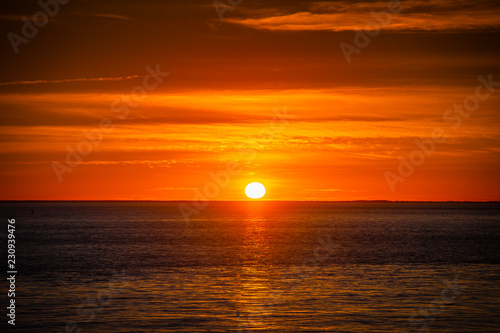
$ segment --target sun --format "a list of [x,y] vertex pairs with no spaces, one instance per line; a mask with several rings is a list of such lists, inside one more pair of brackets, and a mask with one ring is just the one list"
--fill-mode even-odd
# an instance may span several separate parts
[[248,197],[252,199],[257,199],[262,198],[265,194],[266,190],[264,186],[260,183],[256,182],[252,182],[247,185],[245,189],[245,192]]

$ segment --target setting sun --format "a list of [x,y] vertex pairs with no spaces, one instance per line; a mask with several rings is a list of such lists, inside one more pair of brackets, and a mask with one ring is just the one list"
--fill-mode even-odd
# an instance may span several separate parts
[[266,191],[264,186],[260,183],[256,182],[251,182],[253,183],[248,184],[245,189],[245,192],[248,197],[252,199],[258,199],[262,198],[265,194]]

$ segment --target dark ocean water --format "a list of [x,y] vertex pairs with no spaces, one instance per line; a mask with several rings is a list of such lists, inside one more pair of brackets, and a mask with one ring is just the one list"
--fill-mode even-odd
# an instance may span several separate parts
[[0,301],[3,311],[0,332],[500,332],[500,205],[489,203],[310,203],[284,202],[213,202],[188,224],[182,219],[177,203],[75,202],[2,202],[0,206],[2,219],[0,237],[2,276],[6,276],[7,218],[16,219],[16,327],[7,325],[8,285],[3,277]]

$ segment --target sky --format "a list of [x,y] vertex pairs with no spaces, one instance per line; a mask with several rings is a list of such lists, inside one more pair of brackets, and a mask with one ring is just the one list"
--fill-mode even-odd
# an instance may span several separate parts
[[43,7],[36,1],[17,0],[1,4],[0,101],[0,200],[203,200],[246,200],[244,185],[256,181],[266,185],[266,200],[366,200],[477,201],[500,200],[500,102],[500,5],[497,1],[457,0],[403,1],[370,1],[232,0],[228,1],[92,0],[42,0]]

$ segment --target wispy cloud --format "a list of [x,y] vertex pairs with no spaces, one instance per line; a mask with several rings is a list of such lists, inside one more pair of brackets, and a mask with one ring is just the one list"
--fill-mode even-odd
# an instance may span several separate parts
[[[85,165],[99,166],[132,165],[145,165],[149,167],[171,167],[172,165],[179,164],[179,162],[175,160],[122,160],[118,161],[100,160],[96,160],[92,161],[82,161],[78,164]],[[49,164],[53,162],[48,160],[47,161],[43,160],[44,161],[1,161],[0,165],[14,164],[19,165]],[[182,165],[191,164],[193,162],[183,162]],[[65,163],[65,161],[58,161],[61,163]]]
[[178,191],[182,190],[183,191],[193,190],[196,188],[186,187],[165,187],[161,188],[157,188],[152,190],[153,191]]
[[[500,29],[500,9],[488,2],[457,1],[453,2],[441,0],[433,0],[429,1],[412,1],[402,2],[403,11],[398,14],[392,15],[390,24],[381,28],[392,31],[442,31]],[[361,2],[355,3],[344,1],[338,2],[316,2],[310,5],[307,11],[285,14],[265,15],[259,18],[245,19],[237,18],[229,19],[225,21],[257,29],[268,30],[315,31],[348,31],[364,29],[367,23],[375,20],[370,12],[375,11],[387,10],[387,2]]]
[[159,166],[168,167],[171,165],[179,163],[175,160],[126,160],[124,161],[85,161],[81,162],[84,164],[91,165],[134,165],[143,164],[149,166]]
[[105,18],[115,19],[122,20],[136,20],[133,18],[128,16],[112,14],[93,14],[92,16],[96,17]]
[[120,81],[132,79],[141,77],[143,76],[137,75],[130,76],[111,77],[95,78],[78,78],[72,79],[50,80],[34,80],[30,81],[26,80],[20,81],[0,82],[0,86],[26,85],[43,84],[52,83],[50,84],[58,83],[81,82],[105,81]]
[[341,189],[306,189],[303,191],[312,192],[342,192],[346,190]]
[[6,15],[0,15],[0,21],[18,21],[25,17],[29,19],[29,18],[24,15],[8,14]]

